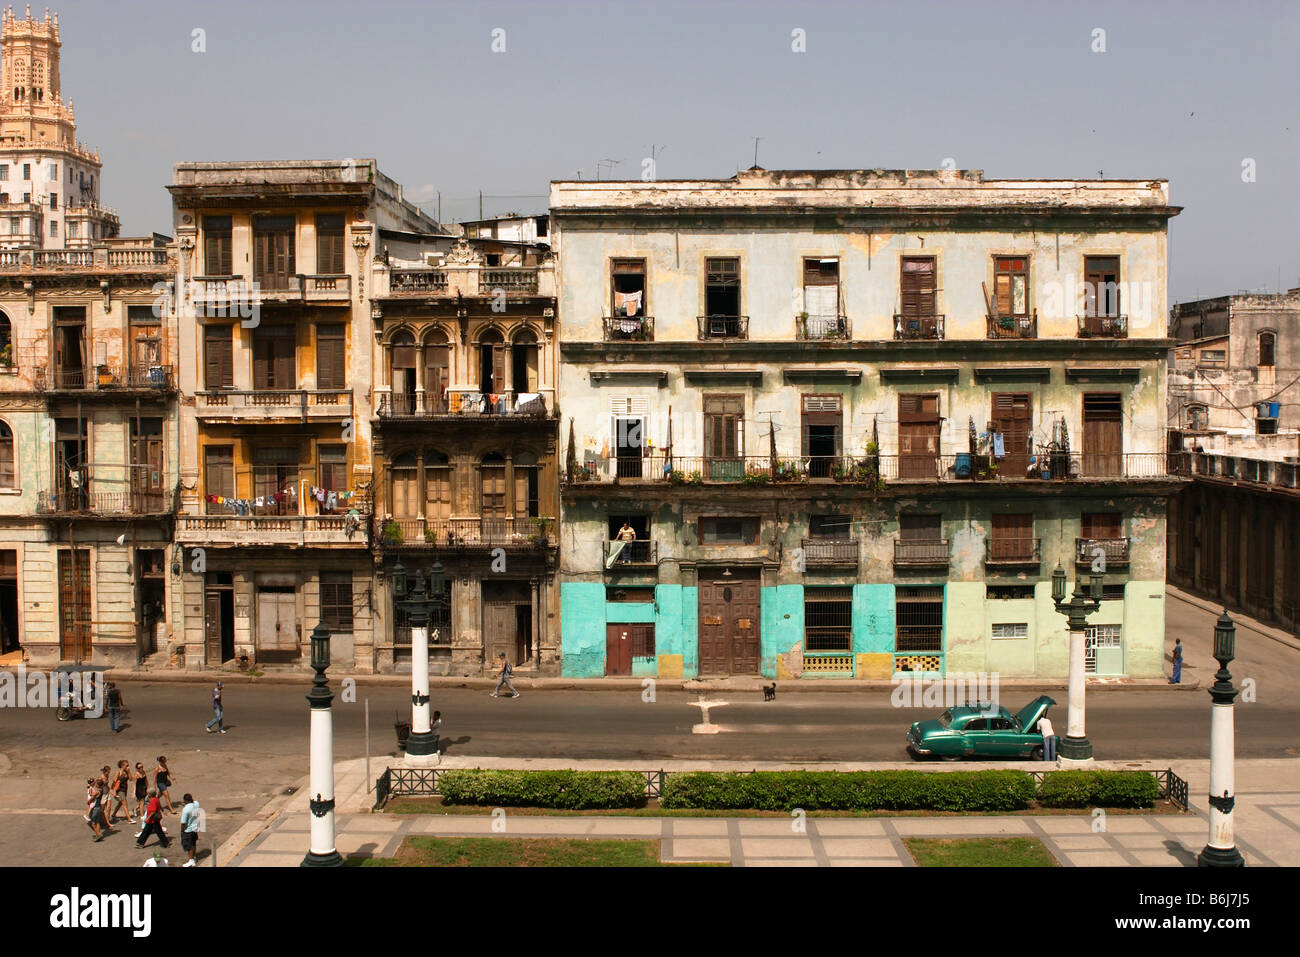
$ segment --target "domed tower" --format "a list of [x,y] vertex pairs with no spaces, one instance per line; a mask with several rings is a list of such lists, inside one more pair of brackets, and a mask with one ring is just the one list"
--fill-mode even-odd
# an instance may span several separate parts
[[58,248],[84,246],[118,234],[117,214],[99,205],[101,164],[97,152],[77,142],[73,106],[61,95],[59,19],[47,9],[43,20],[32,19],[30,5],[20,20],[10,6],[0,16],[0,248]]

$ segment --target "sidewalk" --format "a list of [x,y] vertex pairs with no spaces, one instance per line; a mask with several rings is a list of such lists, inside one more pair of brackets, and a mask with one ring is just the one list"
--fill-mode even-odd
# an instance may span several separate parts
[[[1193,866],[1209,835],[1205,795],[1208,788],[1208,760],[1174,762],[1174,771],[1189,781],[1192,808],[1187,814],[1108,814],[1104,831],[1095,831],[1091,811],[1060,815],[905,817],[806,817],[802,833],[789,821],[774,817],[762,818],[509,815],[504,832],[493,832],[491,813],[445,815],[371,813],[372,795],[366,793],[364,759],[336,764],[337,847],[342,855],[391,857],[408,835],[661,839],[661,859],[672,862],[728,862],[734,866],[913,866],[902,840],[908,837],[950,838],[1023,836],[1040,838],[1063,866]],[[1250,866],[1300,866],[1300,762],[1281,758],[1237,761],[1236,843]],[[304,779],[294,796],[277,799],[218,850],[218,862],[241,866],[298,866],[309,846],[309,817]],[[617,762],[494,758],[448,757],[439,767],[617,769]],[[807,770],[851,770],[880,769],[943,770],[907,763],[866,765],[814,764],[797,766]],[[735,763],[711,761],[662,762],[663,770],[738,770]],[[1098,769],[1164,769],[1165,761],[1097,762]],[[962,770],[1008,767],[1039,770],[1043,764],[982,762]],[[742,769],[777,770],[796,766],[754,761]],[[371,775],[376,778],[388,764],[372,760]]]

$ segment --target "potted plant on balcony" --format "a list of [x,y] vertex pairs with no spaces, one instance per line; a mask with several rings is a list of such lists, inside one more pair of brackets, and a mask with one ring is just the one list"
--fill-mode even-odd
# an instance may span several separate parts
[[745,472],[741,479],[741,483],[745,485],[755,486],[768,484],[771,479],[770,473],[766,470],[750,469]]
[[437,538],[437,531],[432,528],[426,528],[424,535],[424,539],[426,543],[432,545],[436,544]]
[[776,482],[805,482],[807,477],[805,472],[800,467],[798,462],[787,460],[781,460],[777,462],[776,471]]
[[535,526],[531,540],[533,546],[539,548],[546,548],[549,544],[549,538],[548,534],[549,520],[545,518],[540,518],[535,521]]
[[390,518],[384,522],[381,531],[381,538],[385,544],[400,545],[403,540],[403,533],[400,525],[395,521]]

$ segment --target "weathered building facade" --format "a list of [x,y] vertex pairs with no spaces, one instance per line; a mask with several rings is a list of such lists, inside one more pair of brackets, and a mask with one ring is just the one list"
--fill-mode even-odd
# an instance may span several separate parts
[[986,181],[978,171],[753,171],[722,181],[552,183],[550,232],[559,270],[561,436],[565,446],[560,532],[563,673],[567,674],[850,676],[995,671],[1005,675],[1063,676],[1068,665],[1065,623],[1051,603],[1049,575],[1059,562],[1075,580],[1105,559],[1107,594],[1089,629],[1088,670],[1099,675],[1159,676],[1163,667],[1165,498],[1181,481],[1170,477],[1165,449],[1167,219],[1174,214],[1164,181]]
[[410,630],[388,586],[394,565],[427,567],[437,560],[446,568],[447,599],[432,623],[431,671],[441,674],[482,674],[503,652],[519,673],[554,674],[559,668],[556,518],[558,514],[555,288],[550,250],[527,242],[461,239],[439,253],[403,260],[388,256],[376,264],[374,287],[374,385],[371,405],[374,429],[376,590],[383,637],[380,665],[385,671],[410,668]]
[[331,628],[335,662],[363,673],[373,671],[386,654],[376,641],[370,536],[373,481],[370,391],[374,347],[369,278],[380,229],[426,234],[436,228],[370,160],[178,164],[171,189],[179,254],[175,305],[179,315],[180,384],[187,400],[182,411],[182,494],[175,538],[182,554],[185,667],[213,667],[234,659],[267,664],[300,662],[317,620]]

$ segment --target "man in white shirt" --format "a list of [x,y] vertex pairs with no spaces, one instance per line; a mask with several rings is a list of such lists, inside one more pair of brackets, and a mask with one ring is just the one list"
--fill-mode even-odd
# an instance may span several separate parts
[[1056,758],[1056,745],[1053,726],[1048,718],[1045,716],[1039,721],[1039,729],[1043,738],[1043,760],[1048,761],[1054,761]]

